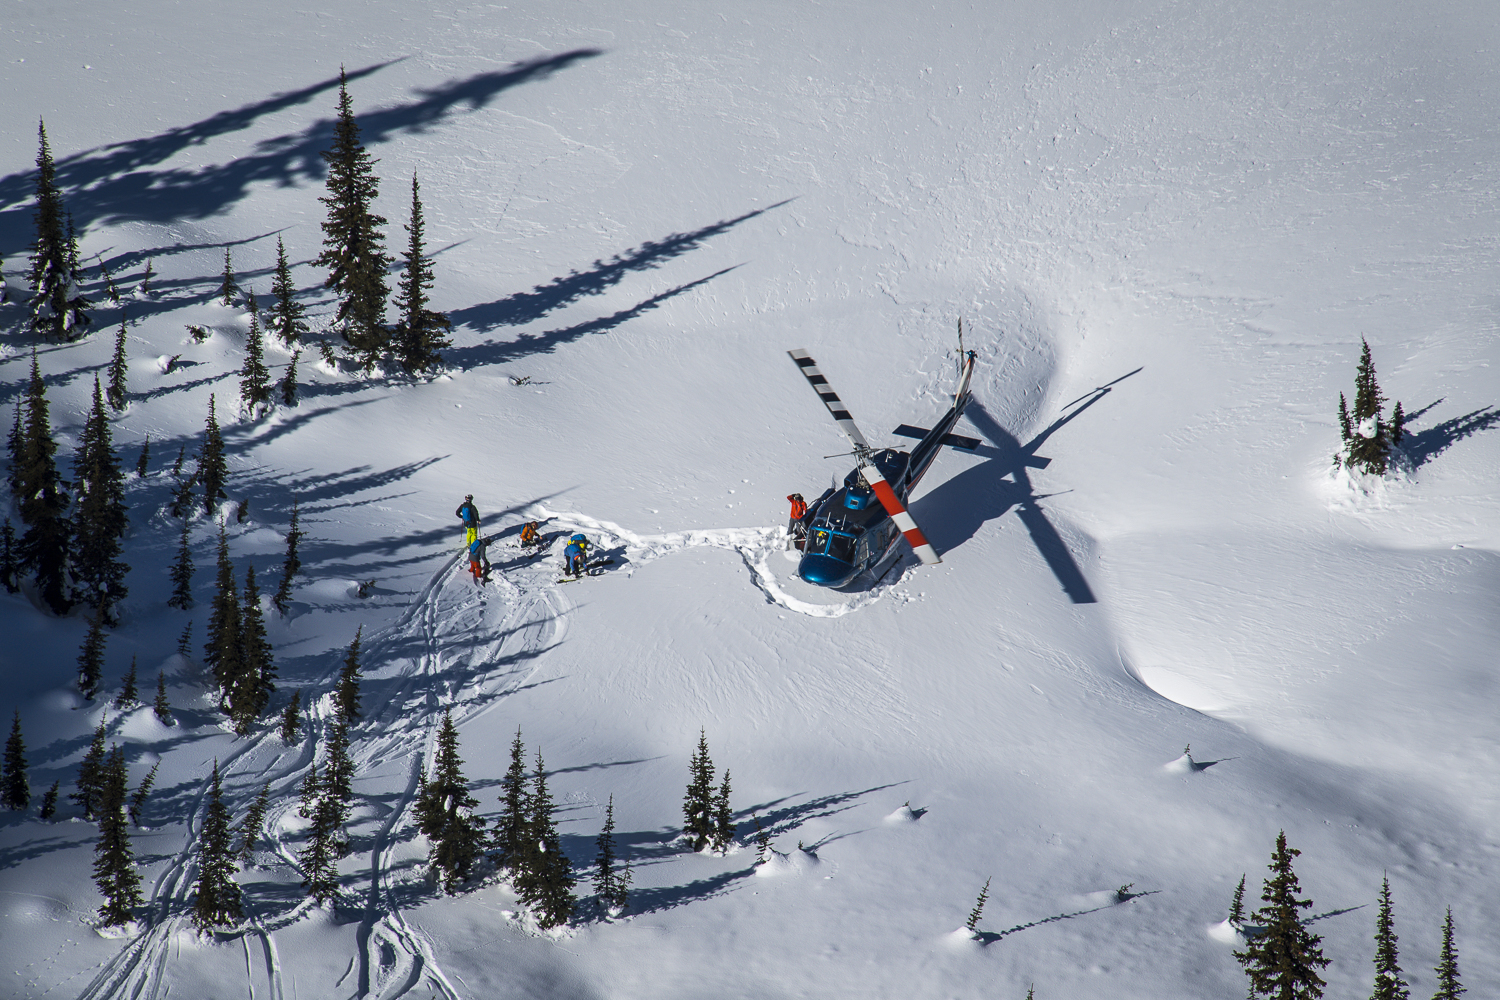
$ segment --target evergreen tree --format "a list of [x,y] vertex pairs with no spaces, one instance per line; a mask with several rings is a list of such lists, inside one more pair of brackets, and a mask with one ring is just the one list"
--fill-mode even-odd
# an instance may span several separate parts
[[1297,898],[1301,888],[1291,863],[1300,852],[1287,846],[1283,830],[1278,836],[1269,869],[1274,874],[1265,881],[1261,898],[1264,904],[1251,916],[1251,922],[1263,929],[1248,941],[1244,951],[1236,951],[1234,955],[1247,972],[1250,1000],[1264,996],[1272,1000],[1316,1000],[1322,996],[1324,983],[1316,971],[1330,964],[1320,949],[1321,938],[1307,928],[1299,911],[1312,905],[1311,900]]
[[55,780],[43,797],[39,815],[42,820],[50,820],[54,817],[60,789],[60,782]]
[[0,796],[5,807],[14,810],[23,810],[28,807],[31,798],[24,741],[19,713],[17,709],[14,715],[13,726],[5,747],[3,763],[3,772],[0,776]]
[[1247,876],[1243,874],[1233,896],[1228,921],[1231,926],[1238,927],[1244,922],[1244,895]]
[[246,350],[245,359],[240,372],[241,408],[252,415],[259,405],[271,402],[270,375],[265,365],[260,325],[257,317],[252,314],[249,331],[246,338]]
[[301,352],[300,348],[294,350],[285,372],[279,383],[280,398],[283,405],[290,408],[297,406],[297,367]]
[[264,785],[250,806],[245,817],[237,830],[239,838],[239,846],[236,855],[242,865],[250,861],[254,847],[261,834],[265,815],[269,807],[270,785],[269,780]]
[[173,718],[165,687],[164,673],[159,672],[157,691],[153,707],[153,711],[158,720],[165,725],[172,726]]
[[1359,468],[1368,473],[1384,474],[1388,466],[1390,443],[1389,428],[1382,422],[1382,410],[1385,400],[1378,384],[1370,347],[1362,337],[1362,351],[1356,377],[1356,392],[1351,420],[1352,434],[1348,440],[1346,465],[1351,468]]
[[232,306],[236,294],[241,291],[235,276],[232,263],[231,249],[226,245],[224,255],[224,264],[221,285],[218,294],[221,304],[225,306]]
[[179,655],[185,658],[190,657],[191,647],[192,622],[190,619],[185,625],[182,632],[180,633],[177,651]]
[[608,803],[604,827],[596,842],[598,850],[594,886],[601,906],[613,916],[623,912],[628,903],[628,874],[616,869],[616,853],[613,834],[615,827],[611,794]]
[[1371,1000],[1409,1000],[1410,993],[1402,979],[1398,958],[1397,937],[1393,928],[1392,906],[1388,877],[1383,877],[1376,931],[1375,979]]
[[78,682],[81,693],[89,700],[93,700],[101,683],[105,643],[102,612],[96,611],[90,618],[88,627],[78,661]]
[[1349,411],[1345,394],[1340,392],[1338,417],[1342,440],[1347,444],[1353,437],[1353,426]]
[[[304,535],[299,526],[299,505],[294,500],[289,531],[287,535],[287,549],[280,584],[271,602],[284,617],[287,612],[287,604],[291,597],[292,579],[299,570],[301,565],[298,550],[300,541]],[[353,655],[357,655],[358,631],[357,633]]]
[[1391,444],[1399,444],[1404,436],[1406,417],[1403,404],[1398,401],[1392,417],[1391,430]]
[[462,773],[462,761],[458,754],[458,734],[450,711],[446,711],[437,739],[437,748],[431,777],[425,784],[416,807],[420,829],[429,841],[429,864],[447,893],[454,893],[458,885],[468,878],[482,855],[483,820],[472,813],[479,802],[469,793],[468,784]]
[[332,795],[317,795],[309,810],[312,823],[309,840],[298,857],[304,873],[303,886],[319,905],[337,895],[338,883],[336,860],[341,850],[339,842],[340,808]]
[[152,280],[155,276],[153,265],[153,259],[148,257],[138,290],[140,296],[151,296],[154,292],[152,285]]
[[359,661],[362,629],[362,625],[357,627],[356,635],[351,643],[340,673],[335,694],[335,703],[341,720],[350,725],[361,716],[359,696],[360,674],[361,667]]
[[101,255],[99,262],[101,277],[106,289],[106,295],[112,303],[118,304],[121,298],[120,291]]
[[15,476],[17,507],[22,520],[28,526],[18,545],[19,564],[25,570],[34,573],[43,599],[56,615],[65,614],[71,606],[66,591],[71,534],[66,512],[70,502],[66,483],[59,476],[55,460],[56,445],[51,433],[45,389],[35,351],[25,403],[26,415]]
[[199,455],[195,478],[204,488],[205,513],[211,517],[215,514],[220,500],[228,498],[224,488],[228,475],[222,438],[216,418],[214,395],[211,394],[204,442]]
[[29,324],[31,331],[48,339],[59,341],[69,339],[66,322],[71,281],[68,265],[69,248],[64,226],[64,212],[61,193],[56,184],[55,168],[44,124],[39,122],[39,149],[36,161],[37,167],[35,229],[29,277],[32,294]]
[[137,685],[137,659],[133,654],[129,670],[124,679],[121,690],[114,703],[117,709],[127,709],[139,701]]
[[193,490],[197,482],[197,471],[185,477],[180,476],[181,454],[173,471],[174,483],[172,490],[172,501],[170,512],[172,516],[185,518],[191,511],[195,503]]
[[236,866],[232,848],[229,809],[223,804],[219,769],[215,759],[206,813],[198,842],[198,858],[199,876],[193,913],[193,922],[200,932],[209,932],[213,927],[230,925],[242,918],[240,888],[233,878]]
[[275,689],[274,681],[276,674],[271,646],[267,637],[253,565],[248,565],[239,631],[240,643],[239,670],[231,682],[229,712],[234,721],[238,735],[247,735],[255,722],[264,712]]
[[757,864],[763,864],[768,861],[771,854],[770,834],[764,827],[757,813],[754,817],[756,829],[755,840],[757,847]]
[[73,521],[73,574],[76,597],[100,611],[107,625],[118,626],[116,607],[126,594],[125,577],[130,567],[122,561],[122,541],[128,522],[124,500],[124,475],[112,445],[111,434],[98,381],[96,376],[92,407],[84,428],[74,470],[77,501]]
[[282,239],[278,235],[277,262],[271,292],[275,300],[274,314],[269,325],[285,346],[290,347],[298,343],[309,328],[305,320],[305,307],[296,300],[290,267]]
[[522,875],[516,879],[516,888],[522,900],[531,906],[540,926],[547,929],[566,923],[571,917],[575,902],[572,891],[575,881],[570,862],[562,851],[554,817],[555,807],[546,783],[545,765],[538,749],[534,780],[530,801],[531,812]]
[[77,791],[69,796],[81,807],[86,819],[92,820],[101,805],[104,789],[106,755],[105,746],[106,734],[105,723],[100,721],[88,750],[80,763],[75,783]]
[[290,700],[282,713],[279,734],[282,741],[285,745],[290,746],[300,743],[301,722],[300,717],[300,691],[294,691]]
[[161,761],[157,761],[143,779],[131,799],[128,809],[129,817],[132,824],[140,826],[144,808],[154,784],[159,767]]
[[0,256],[0,304],[6,303],[9,299],[8,287],[4,275],[4,263],[3,256]]
[[[179,477],[180,475],[185,456],[185,444],[179,447],[179,454],[174,462],[171,471],[172,477]],[[181,514],[174,511],[174,516],[182,516]]]
[[7,517],[0,529],[0,583],[8,593],[16,593],[19,589],[19,567],[17,562],[15,534],[10,521]]
[[318,802],[321,796],[322,784],[318,772],[316,760],[314,760],[300,785],[300,797],[298,813],[303,819],[312,819]]
[[148,432],[143,443],[142,449],[138,458],[136,468],[138,478],[144,479],[147,474],[150,455],[150,440]]
[[988,893],[992,878],[987,879],[978,896],[976,902],[967,919],[965,927],[971,932],[975,931],[988,897]]
[[684,833],[692,850],[696,852],[707,846],[714,834],[714,767],[709,756],[705,730],[700,730],[700,739],[698,747],[690,761],[690,780],[684,800]]
[[411,223],[405,227],[409,235],[404,272],[399,284],[396,306],[399,316],[395,329],[395,353],[404,370],[410,374],[429,371],[442,365],[441,351],[452,345],[446,335],[451,328],[451,322],[445,314],[428,309],[428,293],[434,283],[431,259],[425,255],[424,225],[418,180],[414,173],[412,180]]
[[13,410],[13,423],[7,439],[8,470],[7,475],[7,484],[13,497],[18,499],[22,490],[21,471],[24,459],[23,455],[22,410],[26,403],[23,397]]
[[1454,925],[1450,906],[1446,913],[1443,930],[1439,965],[1434,970],[1437,974],[1439,987],[1432,1000],[1458,1000],[1468,990],[1461,984],[1454,938]]
[[63,318],[63,328],[68,339],[78,339],[84,336],[92,321],[86,309],[94,303],[83,295],[81,288],[84,277],[82,270],[78,242],[72,215],[68,212],[66,230],[67,252],[67,310]]
[[338,848],[340,856],[348,845],[342,838],[342,831],[351,810],[353,799],[352,781],[354,774],[354,765],[349,753],[350,744],[347,725],[341,720],[335,720],[329,728],[327,744],[327,757],[322,788],[323,797],[331,799],[336,807],[337,821],[334,826],[341,832]]
[[242,671],[240,629],[240,606],[232,563],[230,562],[225,531],[220,526],[215,593],[211,605],[204,648],[204,664],[212,669],[222,705],[227,706],[229,696]]
[[711,838],[712,849],[722,855],[732,843],[737,828],[733,821],[730,806],[730,771],[726,768],[722,782],[713,804],[713,832]]
[[184,519],[182,523],[177,557],[169,573],[173,584],[173,591],[167,606],[187,611],[194,603],[192,592],[192,577],[195,569],[190,550],[188,521]]
[[501,813],[496,822],[493,837],[497,864],[508,869],[514,879],[519,874],[527,843],[527,826],[530,813],[524,752],[520,728],[518,727],[511,749],[509,768],[501,780]]
[[116,337],[114,351],[108,370],[107,399],[112,409],[118,412],[124,409],[128,398],[127,343],[127,326],[123,315]]
[[360,357],[366,370],[372,369],[388,345],[389,334],[383,323],[387,295],[387,268],[391,260],[384,252],[384,236],[381,230],[387,220],[371,211],[380,184],[372,169],[375,163],[361,142],[343,69],[333,147],[321,154],[328,164],[327,195],[319,198],[329,211],[323,224],[324,250],[314,262],[330,270],[325,285],[342,295],[336,319],[343,323],[343,337]]
[[95,848],[94,881],[106,901],[99,911],[105,926],[120,925],[131,921],[134,909],[141,904],[140,879],[130,842],[125,812],[125,801],[127,777],[123,751],[115,746],[102,769],[102,789],[99,820],[100,836]]

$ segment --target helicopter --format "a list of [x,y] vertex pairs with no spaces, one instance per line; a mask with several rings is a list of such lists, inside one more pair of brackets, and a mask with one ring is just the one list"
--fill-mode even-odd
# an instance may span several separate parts
[[791,527],[796,549],[803,551],[796,574],[806,582],[829,589],[847,586],[866,570],[872,571],[890,555],[902,537],[924,564],[932,565],[942,561],[905,508],[910,496],[944,445],[974,452],[980,441],[950,433],[970,400],[969,388],[976,357],[973,351],[964,352],[960,336],[959,381],[952,406],[930,430],[902,424],[892,433],[920,440],[910,451],[872,447],[807,350],[797,349],[788,352],[853,447],[856,467],[845,476],[842,487],[827,489]]

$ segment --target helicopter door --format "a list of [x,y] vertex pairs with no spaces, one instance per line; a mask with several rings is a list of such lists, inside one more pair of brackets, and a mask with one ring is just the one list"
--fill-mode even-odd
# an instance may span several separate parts
[[861,537],[856,546],[854,559],[853,561],[855,565],[862,565],[868,561],[869,555],[868,537]]

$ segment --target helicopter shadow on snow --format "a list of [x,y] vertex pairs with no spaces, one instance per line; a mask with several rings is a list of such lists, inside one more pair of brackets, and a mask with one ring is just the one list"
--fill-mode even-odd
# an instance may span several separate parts
[[965,409],[965,416],[991,446],[978,451],[990,459],[943,483],[912,506],[919,523],[927,526],[931,540],[940,552],[952,550],[975,536],[982,526],[1014,508],[1037,549],[1070,600],[1076,604],[1095,604],[1098,600],[1079,566],[1040,503],[1052,494],[1038,494],[1030,479],[1031,470],[1049,467],[1051,460],[1036,454],[1043,444],[1056,432],[1104,398],[1120,382],[1143,370],[1138,368],[1066,405],[1063,414],[1024,445],[1006,429],[976,400]]

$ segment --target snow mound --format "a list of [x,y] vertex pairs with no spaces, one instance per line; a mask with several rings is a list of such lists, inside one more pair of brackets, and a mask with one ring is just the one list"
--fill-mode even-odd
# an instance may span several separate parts
[[978,932],[970,930],[966,927],[961,927],[943,936],[942,943],[947,950],[958,952],[978,952],[982,946],[982,940]]
[[93,929],[99,937],[109,940],[117,940],[128,939],[136,937],[141,933],[142,927],[138,921],[130,921],[122,925],[97,926]]
[[910,808],[909,802],[904,804],[883,818],[883,822],[890,825],[895,825],[911,823],[920,818],[920,814]]
[[1207,936],[1217,942],[1229,945],[1240,946],[1244,944],[1246,940],[1240,928],[1236,926],[1227,919],[1219,923],[1208,925],[1206,929]]
[[766,878],[787,875],[802,875],[822,864],[816,855],[801,849],[795,850],[786,855],[772,849],[768,858],[756,866],[755,871],[756,876]]
[[142,705],[125,712],[119,717],[119,734],[126,738],[143,742],[152,742],[164,738],[171,732],[171,728],[160,721],[151,706]]
[[1189,755],[1183,754],[1177,758],[1162,765],[1162,770],[1169,773],[1180,774],[1187,774],[1194,773],[1195,769],[1193,760]]

